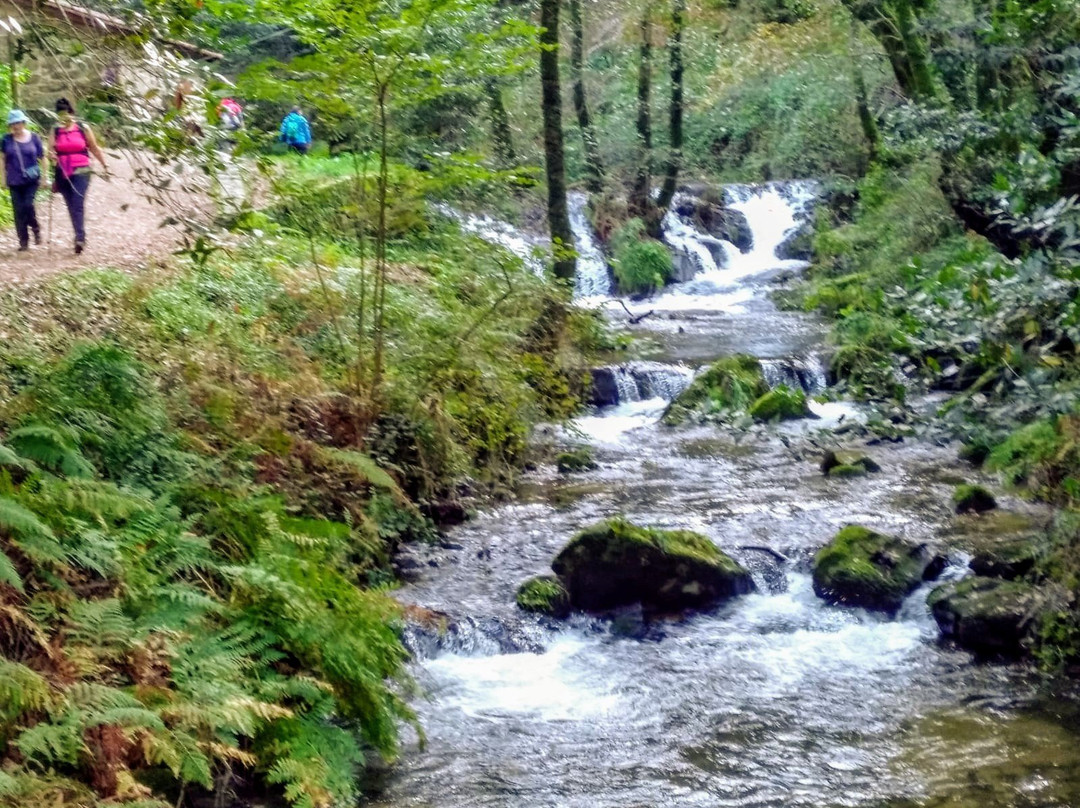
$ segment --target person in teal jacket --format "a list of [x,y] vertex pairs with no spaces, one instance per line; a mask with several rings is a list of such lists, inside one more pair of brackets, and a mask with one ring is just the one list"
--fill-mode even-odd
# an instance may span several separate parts
[[303,115],[299,107],[294,107],[288,115],[283,119],[280,132],[280,139],[284,142],[293,150],[302,155],[306,154],[310,148],[312,140],[309,122]]

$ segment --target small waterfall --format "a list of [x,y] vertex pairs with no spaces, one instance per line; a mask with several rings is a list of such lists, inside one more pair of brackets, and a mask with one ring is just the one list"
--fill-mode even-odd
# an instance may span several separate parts
[[415,659],[432,659],[447,653],[465,656],[493,656],[501,654],[536,653],[542,650],[544,632],[534,624],[506,620],[491,616],[467,617],[448,619],[444,624],[435,626],[413,621],[407,622],[402,631],[402,643]]
[[808,180],[764,184],[759,186],[739,185],[725,186],[724,191],[727,208],[743,214],[752,232],[752,244],[746,253],[742,252],[731,243],[704,232],[688,218],[679,214],[678,209],[694,208],[695,200],[685,194],[677,196],[663,221],[664,240],[671,247],[677,264],[690,265],[677,273],[681,280],[693,280],[695,285],[687,287],[687,292],[701,293],[707,287],[714,289],[729,287],[746,278],[772,270],[804,267],[806,263],[777,258],[777,250],[802,224],[818,192],[818,185]]
[[544,238],[526,233],[507,222],[485,215],[466,214],[444,203],[432,204],[433,209],[441,214],[458,222],[462,229],[479,237],[488,242],[504,248],[521,259],[532,272],[542,277],[545,270],[545,262],[542,256],[548,251],[547,243]]
[[773,388],[784,385],[792,389],[801,389],[808,394],[821,393],[827,386],[826,370],[822,361],[818,356],[808,356],[782,359],[762,360],[762,368],[767,384]]
[[635,361],[623,365],[597,368],[592,371],[593,383],[593,403],[597,406],[609,406],[653,399],[672,400],[688,387],[695,374],[689,367],[644,361]]
[[613,286],[607,263],[591,225],[586,215],[587,195],[581,192],[570,192],[568,196],[570,221],[574,239],[574,247],[577,254],[577,264],[574,295],[575,299],[583,299],[612,296]]

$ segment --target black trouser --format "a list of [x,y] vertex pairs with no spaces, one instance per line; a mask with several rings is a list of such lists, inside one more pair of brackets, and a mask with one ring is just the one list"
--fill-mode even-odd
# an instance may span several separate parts
[[72,223],[77,244],[85,244],[85,201],[91,177],[90,172],[76,173],[66,178],[61,171],[56,174],[56,187],[64,198]]
[[26,247],[29,243],[29,233],[31,228],[36,236],[40,234],[40,227],[36,216],[35,205],[35,197],[39,187],[38,181],[9,187],[14,214],[15,225],[20,247]]

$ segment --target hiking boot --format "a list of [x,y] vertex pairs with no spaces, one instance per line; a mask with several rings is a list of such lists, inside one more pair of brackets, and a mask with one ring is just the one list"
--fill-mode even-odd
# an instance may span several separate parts
[[29,248],[28,244],[23,243],[25,244],[20,244],[17,251],[20,252],[28,252]]
[[85,244],[80,241],[75,242],[74,251],[76,255],[82,254],[84,250]]
[[34,228],[33,231],[34,244],[39,247],[42,243],[41,234],[40,228]]

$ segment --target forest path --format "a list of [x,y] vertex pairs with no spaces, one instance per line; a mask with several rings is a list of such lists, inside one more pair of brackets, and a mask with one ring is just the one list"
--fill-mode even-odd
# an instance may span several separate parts
[[[31,282],[55,273],[97,267],[136,269],[165,258],[181,246],[182,232],[176,225],[162,226],[164,219],[181,211],[188,215],[203,216],[212,209],[205,194],[192,189],[198,182],[177,183],[164,202],[148,199],[149,187],[142,178],[151,158],[144,154],[109,150],[109,176],[96,175],[92,180],[86,204],[87,245],[82,255],[74,255],[72,225],[62,197],[42,189],[37,198],[37,214],[42,232],[42,244],[24,253],[17,252],[18,243],[14,225],[0,229],[0,285]],[[8,196],[4,193],[0,204],[11,205]]]

